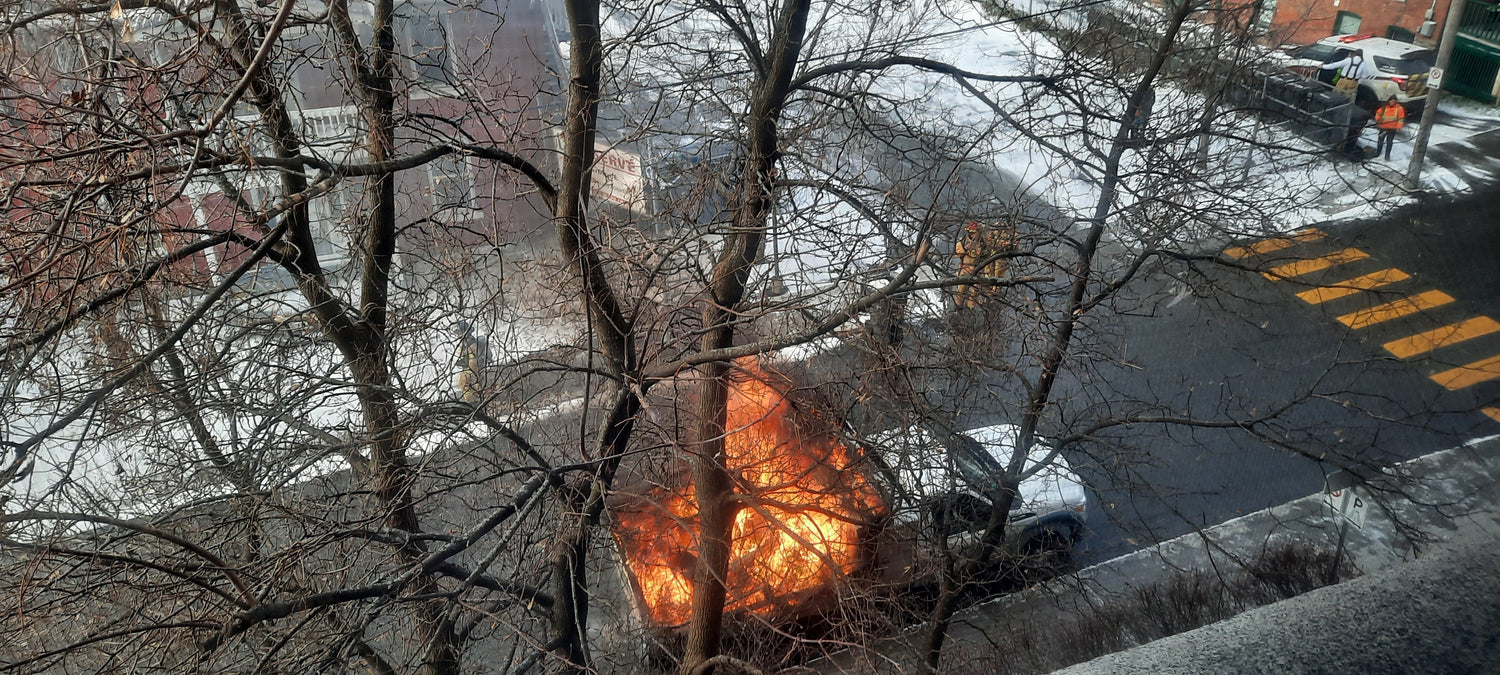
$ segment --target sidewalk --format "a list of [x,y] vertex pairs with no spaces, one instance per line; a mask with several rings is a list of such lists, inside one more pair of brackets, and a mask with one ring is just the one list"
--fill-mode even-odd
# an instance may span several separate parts
[[[1405,673],[1500,673],[1500,655],[1493,650],[1500,639],[1500,493],[1500,460],[1496,442],[1442,452],[1402,465],[1414,474],[1427,474],[1412,496],[1437,508],[1419,508],[1411,500],[1395,499],[1392,511],[1351,534],[1351,554],[1366,567],[1366,576],[1246,612],[1229,619],[1065,669],[1065,675],[1113,675],[1117,673],[1197,673],[1201,672],[1286,673],[1356,672],[1374,675]],[[1413,552],[1391,527],[1390,515],[1407,521],[1436,539]]]
[[1181,674],[1228,672],[1285,675],[1338,672],[1377,675],[1415,673],[1500,673],[1500,658],[1493,649],[1500,632],[1500,551],[1492,529],[1469,541],[1455,541],[1406,566],[1321,589],[1275,604],[1255,609],[1218,623],[1163,639],[1135,649],[1119,652],[1061,671],[1064,675]]
[[[1422,194],[1435,195],[1472,191],[1500,183],[1500,109],[1461,99],[1450,98],[1440,104],[1438,117],[1433,128],[1421,176]],[[1412,119],[1398,137],[1390,161],[1378,156],[1358,163],[1328,154],[1328,168],[1341,179],[1345,189],[1326,191],[1308,207],[1329,222],[1372,216],[1414,201],[1419,194],[1406,191],[1404,185],[1417,129],[1417,119]],[[1370,126],[1361,137],[1361,146],[1373,153],[1378,133]]]

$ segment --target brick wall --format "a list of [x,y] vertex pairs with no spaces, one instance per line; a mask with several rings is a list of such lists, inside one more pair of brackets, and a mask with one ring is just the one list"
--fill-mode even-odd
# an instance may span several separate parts
[[[1436,0],[1435,8],[1431,0],[1278,0],[1271,30],[1280,44],[1306,44],[1333,34],[1337,14],[1342,11],[1352,12],[1362,18],[1358,33],[1371,33],[1385,38],[1389,26],[1395,25],[1417,34],[1416,43],[1430,46],[1435,46],[1451,0]],[[1419,31],[1429,9],[1433,9],[1433,19],[1438,27],[1430,38],[1421,36]]]

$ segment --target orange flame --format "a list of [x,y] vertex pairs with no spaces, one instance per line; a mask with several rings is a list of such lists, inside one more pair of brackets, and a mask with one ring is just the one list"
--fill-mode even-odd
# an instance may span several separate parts
[[[861,473],[850,468],[854,461],[848,449],[830,434],[808,434],[797,424],[792,407],[751,358],[737,363],[746,375],[735,380],[729,392],[725,438],[726,466],[737,480],[737,491],[749,497],[733,523],[726,610],[768,613],[797,607],[841,574],[851,573],[859,562],[859,526],[884,509],[880,496]],[[683,624],[689,616],[694,559],[693,532],[697,511],[690,484],[671,489],[654,489],[645,496],[646,506],[615,510],[616,533],[626,553],[627,563],[653,620],[662,625]]]

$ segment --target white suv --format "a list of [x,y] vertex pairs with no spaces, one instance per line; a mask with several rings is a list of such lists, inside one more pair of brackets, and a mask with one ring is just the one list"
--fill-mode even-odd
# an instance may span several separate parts
[[[942,534],[954,548],[969,549],[976,545],[992,510],[987,493],[997,485],[1014,451],[1018,428],[1011,424],[999,424],[966,430],[956,434],[940,434],[917,426],[881,432],[863,443],[877,465],[877,473],[890,498],[892,524],[910,534],[923,531]],[[1047,443],[1038,442],[1031,448],[1024,467],[1007,528],[1007,549],[1020,554],[1027,565],[1041,567],[1065,567],[1075,543],[1084,535],[1088,501],[1085,489],[1065,458]],[[930,553],[886,546],[880,563],[886,573],[897,578],[923,574],[917,570],[932,562]]]
[[1340,61],[1356,53],[1362,57],[1365,64],[1360,73],[1356,100],[1362,107],[1373,109],[1393,95],[1414,114],[1426,100],[1428,74],[1435,61],[1435,51],[1412,44],[1370,35],[1344,35],[1325,38],[1313,44],[1289,49],[1285,64],[1290,70],[1331,84],[1337,70],[1322,70],[1321,65]]

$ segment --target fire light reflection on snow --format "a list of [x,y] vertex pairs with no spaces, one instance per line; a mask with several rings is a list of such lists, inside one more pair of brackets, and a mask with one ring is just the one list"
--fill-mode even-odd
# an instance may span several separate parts
[[[738,493],[749,493],[751,506],[741,508],[733,525],[727,609],[767,613],[795,608],[839,575],[852,572],[860,560],[860,525],[884,509],[880,496],[860,472],[852,469],[853,454],[830,434],[806,433],[782,392],[751,358],[736,362],[742,374],[730,389],[726,425],[726,465],[739,482]],[[624,549],[628,568],[638,585],[652,620],[661,625],[679,625],[688,619],[694,556],[691,531],[696,528],[696,506],[688,480],[674,489],[656,488],[614,512],[616,533]]]

